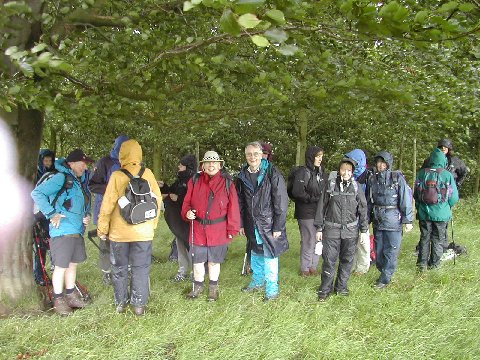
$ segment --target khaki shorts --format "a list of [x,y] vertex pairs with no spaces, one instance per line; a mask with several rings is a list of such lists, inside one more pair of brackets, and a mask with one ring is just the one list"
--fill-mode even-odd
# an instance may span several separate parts
[[71,235],[67,235],[56,237],[50,238],[50,250],[53,264],[61,268],[68,268],[70,263],[80,263],[85,261],[87,257],[86,253],[84,240],[82,236],[78,234]]

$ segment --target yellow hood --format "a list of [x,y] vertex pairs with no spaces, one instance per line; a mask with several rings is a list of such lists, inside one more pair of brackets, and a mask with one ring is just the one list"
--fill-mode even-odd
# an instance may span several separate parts
[[122,168],[124,168],[128,165],[140,165],[142,161],[142,149],[139,143],[135,140],[131,139],[124,142],[121,146],[119,154],[119,160]]

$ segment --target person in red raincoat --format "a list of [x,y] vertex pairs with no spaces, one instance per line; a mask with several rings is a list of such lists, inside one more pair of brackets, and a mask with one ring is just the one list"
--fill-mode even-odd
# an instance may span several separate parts
[[194,278],[193,288],[186,298],[197,299],[204,290],[205,263],[208,262],[209,286],[208,301],[214,301],[218,300],[218,281],[220,273],[220,264],[224,261],[227,251],[228,245],[240,229],[240,216],[238,198],[233,179],[222,169],[224,162],[215,151],[207,151],[200,162],[202,171],[194,175],[187,185],[187,191],[182,208],[181,214],[186,221],[190,221],[190,232],[189,239],[192,258]]

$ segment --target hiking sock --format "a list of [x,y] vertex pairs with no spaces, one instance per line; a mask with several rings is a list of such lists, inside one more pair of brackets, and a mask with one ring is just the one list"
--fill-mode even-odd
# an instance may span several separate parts
[[218,285],[218,280],[216,281],[210,280],[209,283],[209,285],[215,286]]
[[66,295],[71,294],[74,292],[74,288],[70,289],[66,289],[65,291],[65,294],[68,294]]
[[62,298],[64,296],[63,292],[59,294],[57,294],[53,292],[53,296],[55,299]]
[[202,287],[204,286],[204,282],[202,281],[194,281],[194,284],[198,287]]

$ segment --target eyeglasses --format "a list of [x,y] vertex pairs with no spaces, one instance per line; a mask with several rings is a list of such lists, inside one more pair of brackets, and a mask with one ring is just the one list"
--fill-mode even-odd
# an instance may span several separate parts
[[251,158],[251,157],[260,158],[262,155],[263,154],[259,152],[255,152],[253,153],[245,153],[246,157]]

